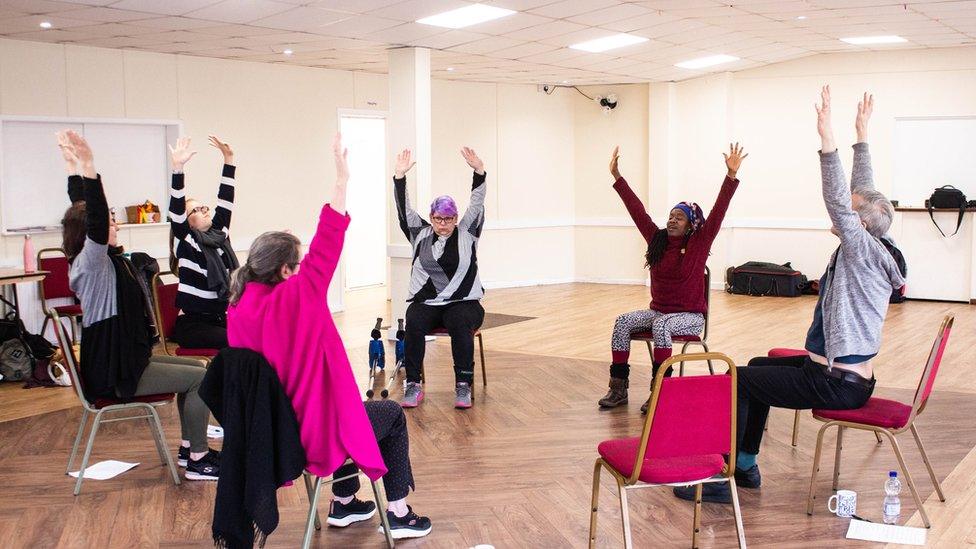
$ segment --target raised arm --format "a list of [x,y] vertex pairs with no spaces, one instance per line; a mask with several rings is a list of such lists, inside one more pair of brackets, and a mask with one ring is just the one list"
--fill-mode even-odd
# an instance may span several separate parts
[[219,230],[229,230],[231,221],[235,191],[235,173],[234,154],[230,145],[219,140],[216,136],[210,135],[209,139],[210,145],[220,150],[224,159],[220,184],[218,190],[217,202],[213,219],[213,227]]
[[823,195],[826,208],[836,234],[840,237],[842,244],[850,244],[864,239],[867,234],[857,213],[852,208],[850,189],[835,145],[831,123],[830,94],[829,86],[823,86],[821,93],[821,103],[815,106],[818,116],[817,125],[822,144],[820,155]]
[[176,147],[169,146],[172,172],[169,212],[169,218],[174,237],[181,240],[188,234],[190,229],[187,217],[185,201],[184,165],[197,153],[190,150],[190,137],[182,137],[177,140]]
[[857,142],[853,146],[854,151],[851,181],[851,191],[855,192],[859,190],[874,190],[873,172],[867,140],[867,126],[873,111],[873,96],[865,92],[862,99],[858,104],[858,110],[855,123],[857,135]]
[[476,237],[480,237],[483,229],[485,217],[484,204],[486,193],[486,174],[483,161],[477,156],[474,150],[463,146],[461,153],[467,163],[473,170],[472,190],[469,205],[467,209],[459,222],[459,230],[467,231]]
[[407,191],[405,175],[416,163],[412,161],[412,153],[408,148],[397,155],[394,177],[394,198],[397,211],[399,225],[403,233],[409,241],[413,242],[413,237],[420,230],[430,224],[425,220],[411,207]]
[[610,172],[615,181],[613,187],[619,195],[632,219],[643,237],[649,243],[654,234],[659,230],[657,226],[652,220],[642,202],[629,186],[625,179],[621,175],[618,168],[619,158],[619,145],[613,149],[609,167]]
[[78,159],[75,154],[66,132],[62,131],[56,133],[59,148],[65,162],[65,169],[68,176],[67,181],[67,192],[71,203],[84,200],[84,186]]
[[85,139],[75,132],[70,130],[59,134],[59,145],[63,150],[67,148],[77,159],[83,185],[84,197],[86,204],[86,226],[87,240],[81,253],[85,253],[93,242],[102,253],[109,240],[109,209],[100,178],[94,168],[92,151]]
[[717,235],[723,222],[732,198],[738,186],[737,172],[742,162],[748,155],[738,143],[730,143],[729,152],[723,154],[727,169],[727,173],[717,198],[701,229],[702,235],[709,239],[714,239]]

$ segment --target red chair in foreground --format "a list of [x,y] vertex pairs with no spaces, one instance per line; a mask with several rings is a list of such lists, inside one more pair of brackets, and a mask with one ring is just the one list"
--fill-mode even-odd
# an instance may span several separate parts
[[[77,324],[82,315],[82,311],[75,294],[69,287],[69,264],[63,248],[46,248],[38,251],[37,256],[38,269],[49,273],[38,284],[39,299],[45,317],[39,334],[43,335],[51,318],[52,311],[57,312],[60,318],[65,318],[69,320],[71,329],[71,337],[73,342],[77,342],[79,332]],[[49,307],[48,300],[72,298],[74,303]]]
[[[72,385],[82,406],[83,411],[78,431],[73,444],[65,474],[70,472],[83,434],[90,415],[94,416],[93,422],[83,456],[73,495],[79,495],[84,477],[83,473],[87,468],[96,435],[102,423],[142,419],[147,419],[154,438],[157,451],[163,464],[169,469],[175,484],[180,485],[180,479],[166,443],[162,426],[156,408],[174,401],[176,395],[171,393],[147,395],[123,399],[98,398],[90,402],[84,394],[82,381],[71,343],[56,311],[52,311],[52,319],[59,346],[63,354],[66,368],[72,381]],[[125,412],[130,413],[134,411],[142,412],[142,415],[126,415],[103,420],[103,415]]]
[[[155,275],[153,279],[153,306],[155,310],[157,328],[164,351],[168,356],[184,356],[204,358],[208,362],[219,353],[219,349],[201,349],[180,347],[168,339],[174,327],[180,310],[175,305],[179,282],[165,284],[161,281],[164,275],[173,275],[173,272],[165,271]],[[174,350],[169,349],[172,344]]]
[[917,417],[925,408],[941,363],[954,319],[954,315],[947,315],[943,320],[932,346],[911,405],[891,400],[871,397],[863,407],[851,410],[813,410],[813,417],[825,423],[819,431],[814,459],[807,505],[807,514],[812,515],[815,496],[815,486],[825,433],[830,427],[838,426],[833,479],[833,489],[837,489],[840,472],[840,460],[844,430],[848,428],[871,431],[879,435],[884,434],[889,440],[910,491],[926,528],[930,527],[930,523],[895,436],[908,430],[912,433],[940,501],[944,502],[945,498],[938,480],[933,470],[914,422]]
[[[627,490],[655,486],[695,486],[695,500],[692,539],[692,546],[697,548],[700,528],[702,483],[729,482],[731,490],[739,547],[744,549],[746,545],[734,475],[736,448],[736,368],[729,356],[719,353],[699,353],[673,356],[663,363],[655,379],[649,408],[640,437],[606,440],[598,445],[599,458],[595,462],[591,508],[589,547],[595,548],[597,532],[597,517],[601,470],[606,469],[616,480],[620,499],[625,548],[632,548],[627,498]],[[729,369],[727,373],[677,377],[664,377],[668,367],[679,361],[724,361]],[[723,458],[729,456],[728,464]]]

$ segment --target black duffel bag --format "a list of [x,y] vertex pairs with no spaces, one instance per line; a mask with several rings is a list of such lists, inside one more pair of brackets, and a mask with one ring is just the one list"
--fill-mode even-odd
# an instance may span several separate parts
[[957,226],[952,235],[956,234],[961,226],[968,203],[965,194],[960,190],[950,185],[946,185],[942,187],[936,188],[931,196],[925,203],[933,223],[944,237],[946,236],[934,218],[934,209],[947,209],[958,210]]
[[772,263],[751,261],[736,267],[731,267],[727,270],[726,279],[726,291],[733,294],[759,296],[796,297],[802,295],[807,279],[803,274],[793,268],[789,262],[782,265]]

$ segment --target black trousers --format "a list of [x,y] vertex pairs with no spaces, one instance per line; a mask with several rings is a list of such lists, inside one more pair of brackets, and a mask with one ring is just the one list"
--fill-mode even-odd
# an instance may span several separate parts
[[177,317],[172,334],[170,334],[170,338],[182,347],[197,349],[222,349],[228,346],[226,322],[226,315],[222,314],[196,313],[186,313]]
[[[367,401],[364,405],[378,443],[382,458],[388,470],[383,478],[385,490],[388,500],[393,501],[405,498],[411,488],[415,489],[409,454],[409,440],[405,415],[400,405],[396,402],[389,400]],[[332,484],[333,494],[338,497],[348,497],[357,493],[360,487],[359,476]],[[358,469],[353,465],[344,465],[333,474],[337,478],[355,473]]]
[[405,356],[404,360],[408,381],[419,383],[425,354],[425,336],[438,327],[445,327],[450,334],[456,382],[465,382],[473,385],[474,369],[474,332],[483,324],[485,312],[478,300],[467,300],[436,306],[432,306],[416,302],[409,305],[406,312],[405,341]]
[[868,386],[827,376],[822,367],[805,356],[780,358],[758,357],[750,360],[748,367],[737,367],[737,450],[758,455],[766,421],[771,406],[792,409],[854,409],[863,406],[873,393],[874,383]]

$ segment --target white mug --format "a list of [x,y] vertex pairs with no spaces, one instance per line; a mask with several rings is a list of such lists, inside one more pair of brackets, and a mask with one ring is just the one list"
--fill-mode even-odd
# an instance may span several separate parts
[[[850,518],[856,513],[857,493],[850,490],[838,490],[836,494],[830,497],[827,504],[828,510],[839,517]],[[830,507],[833,502],[835,507]]]

